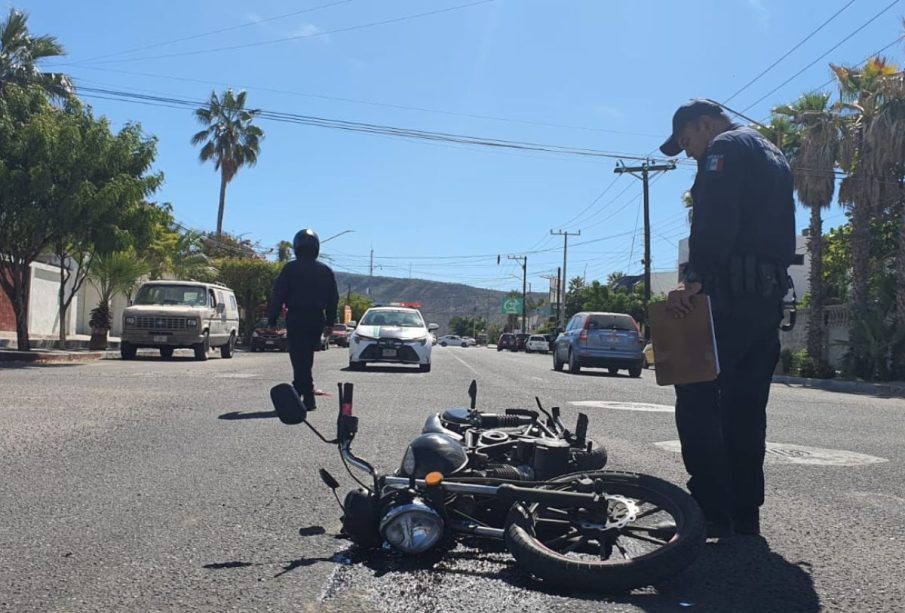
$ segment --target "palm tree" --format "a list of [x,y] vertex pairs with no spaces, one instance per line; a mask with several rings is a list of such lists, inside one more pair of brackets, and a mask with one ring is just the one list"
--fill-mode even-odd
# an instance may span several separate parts
[[89,345],[91,349],[107,349],[107,335],[112,325],[113,317],[110,301],[116,293],[122,293],[130,298],[140,278],[147,274],[150,268],[146,262],[136,257],[134,253],[126,251],[97,255],[90,260],[88,277],[99,293],[99,303],[91,312],[90,325],[92,329],[92,336]]
[[800,202],[810,209],[808,248],[810,259],[809,283],[810,287],[810,302],[807,332],[807,351],[811,359],[819,363],[824,363],[825,344],[823,321],[824,315],[825,295],[823,269],[822,211],[831,205],[835,189],[835,169],[839,139],[837,115],[829,103],[831,95],[822,93],[803,94],[794,104],[774,109],[774,113],[790,118],[792,125],[799,130],[797,149],[789,155],[794,176],[794,186]]
[[259,110],[245,108],[246,94],[244,90],[235,95],[231,89],[226,89],[221,98],[213,91],[207,106],[195,110],[195,118],[207,127],[194,135],[191,140],[193,145],[202,145],[199,157],[202,162],[214,160],[215,169],[220,171],[221,177],[216,233],[217,239],[221,237],[225,204],[226,186],[235,176],[242,166],[252,166],[256,164],[259,152],[259,143],[264,137],[263,131],[252,123]]
[[63,99],[73,92],[73,87],[69,78],[62,73],[42,72],[37,65],[44,59],[65,55],[63,47],[51,36],[32,36],[27,28],[28,14],[11,8],[5,21],[0,22],[0,96],[8,85],[13,84],[23,87],[36,86],[42,89],[52,98]]

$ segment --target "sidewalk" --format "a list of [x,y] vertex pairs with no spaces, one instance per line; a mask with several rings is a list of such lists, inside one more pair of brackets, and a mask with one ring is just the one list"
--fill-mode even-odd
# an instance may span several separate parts
[[773,383],[798,386],[840,393],[866,394],[878,396],[899,397],[905,398],[905,382],[890,382],[876,383],[861,381],[855,381],[839,379],[824,379],[804,378],[785,375],[774,375],[772,379]]
[[[32,349],[60,349],[60,344],[57,336],[30,335],[29,339]],[[90,335],[82,334],[67,335],[66,350],[87,350],[90,339]],[[17,340],[15,332],[0,331],[0,350],[17,350]],[[108,336],[108,350],[119,350],[120,337]]]

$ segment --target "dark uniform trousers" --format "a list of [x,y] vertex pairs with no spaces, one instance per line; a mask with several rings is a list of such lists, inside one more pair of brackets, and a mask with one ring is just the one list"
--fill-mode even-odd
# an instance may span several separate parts
[[315,352],[320,346],[324,323],[322,312],[294,312],[291,308],[287,315],[287,333],[289,344],[289,355],[293,370],[293,386],[306,403],[310,405],[314,403],[314,392],[312,370]]
[[756,519],[764,498],[764,479],[763,466],[766,436],[766,409],[772,376],[779,354],[778,326],[782,316],[782,304],[749,304],[714,312],[714,324],[721,370],[717,381],[676,386],[676,423],[681,443],[683,460],[690,477],[688,488],[710,521],[728,524]]

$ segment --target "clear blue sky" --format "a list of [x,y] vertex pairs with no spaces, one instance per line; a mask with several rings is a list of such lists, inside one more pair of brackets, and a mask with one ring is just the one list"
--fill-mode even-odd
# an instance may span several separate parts
[[[69,55],[51,66],[74,76],[78,85],[201,100],[227,86],[247,89],[250,107],[419,129],[643,155],[654,152],[668,133],[675,106],[694,96],[726,100],[842,8],[843,12],[728,104],[761,121],[773,107],[830,80],[829,63],[857,63],[900,36],[905,3],[899,2],[777,91],[772,91],[882,11],[893,0],[803,0],[723,0],[635,2],[527,0],[303,0],[126,2],[33,0],[13,4],[29,12],[32,32],[55,34]],[[355,230],[324,246],[336,269],[367,273],[369,249],[374,249],[377,274],[421,277],[503,289],[519,287],[520,267],[504,255],[528,253],[529,282],[539,290],[562,260],[562,239],[549,236],[550,228],[582,232],[569,243],[569,274],[603,279],[612,271],[641,272],[640,181],[612,174],[616,160],[407,140],[261,120],[266,135],[257,167],[243,169],[229,187],[224,228],[269,247],[303,227],[314,227],[323,238],[348,229]],[[157,199],[172,203],[178,221],[203,230],[215,227],[219,181],[211,165],[202,165],[188,139],[199,127],[188,110],[85,98],[118,126],[133,120],[159,139],[157,166],[167,179]],[[651,183],[654,270],[675,269],[678,240],[688,233],[680,197],[692,182],[694,167],[686,164]],[[893,61],[903,61],[901,41],[885,52]],[[845,220],[836,208],[827,213],[829,226]],[[217,50],[290,37],[294,40]],[[417,14],[470,4],[466,7],[421,16]],[[798,210],[799,228],[806,225],[806,211]],[[309,8],[307,13],[271,19]]]

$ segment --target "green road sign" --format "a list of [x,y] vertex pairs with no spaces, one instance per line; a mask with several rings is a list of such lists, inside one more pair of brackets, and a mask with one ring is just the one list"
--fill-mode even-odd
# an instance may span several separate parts
[[521,297],[508,297],[503,299],[501,306],[501,314],[508,315],[523,315],[523,301]]

